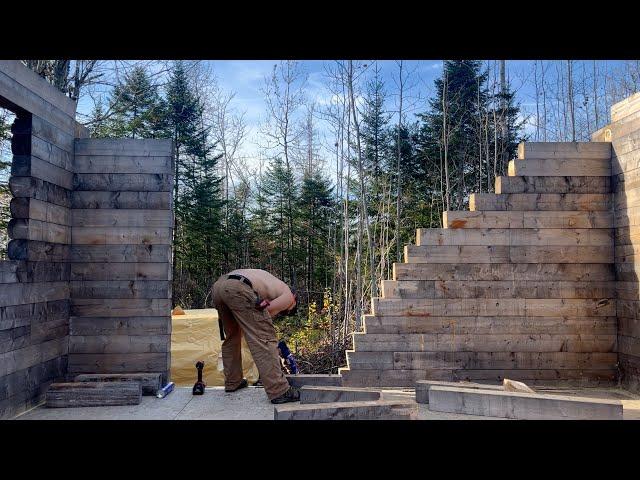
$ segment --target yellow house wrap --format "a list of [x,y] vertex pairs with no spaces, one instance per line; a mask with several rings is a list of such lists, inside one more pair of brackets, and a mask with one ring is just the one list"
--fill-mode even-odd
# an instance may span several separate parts
[[[218,358],[221,351],[221,343],[218,322],[217,309],[197,309],[195,310],[184,310],[184,315],[172,315],[171,356],[171,381],[175,382],[177,386],[193,386],[197,378],[196,362],[200,360],[204,361],[203,380],[207,386],[224,386],[224,375],[222,369],[222,360]],[[242,357],[244,374],[250,384],[258,379],[258,372],[247,345],[243,337],[242,342]]]

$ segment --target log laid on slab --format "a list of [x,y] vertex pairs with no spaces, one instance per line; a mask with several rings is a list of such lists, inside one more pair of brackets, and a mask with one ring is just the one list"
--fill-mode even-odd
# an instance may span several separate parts
[[142,392],[142,387],[140,382],[81,382],[77,383],[55,383],[50,386],[46,393],[46,406],[53,408],[83,407],[92,406],[103,406],[136,405],[140,403]]
[[130,374],[84,374],[78,375],[74,378],[74,382],[136,382],[141,384],[142,388],[142,395],[155,395],[157,390],[161,388],[162,374],[160,373],[134,373]]

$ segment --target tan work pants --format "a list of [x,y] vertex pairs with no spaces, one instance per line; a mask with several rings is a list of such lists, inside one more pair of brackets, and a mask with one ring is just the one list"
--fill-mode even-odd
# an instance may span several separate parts
[[268,398],[271,400],[284,394],[289,388],[289,384],[281,369],[281,365],[278,352],[276,335],[272,320],[266,309],[261,311],[256,309],[256,293],[247,285],[238,279],[228,279],[226,275],[219,278],[213,286],[213,300],[224,327],[226,337],[222,345],[222,354],[226,389],[234,389],[238,387],[243,377],[241,351],[241,337],[243,332],[254,361],[257,367]]

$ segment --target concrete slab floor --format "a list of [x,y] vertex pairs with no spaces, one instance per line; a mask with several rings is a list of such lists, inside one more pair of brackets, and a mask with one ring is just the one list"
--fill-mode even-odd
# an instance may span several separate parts
[[[274,407],[269,401],[263,388],[251,387],[232,393],[225,393],[223,387],[208,387],[203,396],[193,396],[190,387],[178,387],[164,399],[143,395],[141,404],[130,406],[70,408],[50,408],[39,406],[19,416],[16,420],[234,420],[273,420]],[[640,396],[622,389],[602,388],[548,389],[534,388],[541,393],[623,400],[625,420],[640,420]],[[501,418],[473,416],[429,411],[428,405],[418,404],[418,420],[506,420]],[[385,400],[414,398],[413,389],[383,389],[383,396]]]

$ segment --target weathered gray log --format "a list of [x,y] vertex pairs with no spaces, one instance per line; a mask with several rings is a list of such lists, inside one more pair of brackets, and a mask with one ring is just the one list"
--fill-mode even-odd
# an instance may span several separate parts
[[20,239],[10,240],[7,249],[7,255],[9,259],[16,260],[51,262],[65,262],[70,260],[70,248],[68,245],[43,242],[39,241]]
[[68,281],[70,278],[71,265],[67,263],[30,262],[21,260],[5,260],[0,263],[0,284],[5,283],[30,283],[47,282]]
[[477,389],[499,391],[503,391],[503,385],[497,385],[483,384],[471,382],[452,382],[429,380],[422,380],[417,382],[415,388],[416,396],[416,403],[427,404],[429,403],[429,391],[431,387],[436,386],[451,387],[465,389]]
[[170,361],[170,352],[165,353],[153,353],[101,354],[97,353],[93,354],[74,354],[69,356],[69,374],[92,373],[128,373],[151,372],[162,372],[169,369]]
[[604,400],[591,398],[535,394],[486,390],[479,390],[438,386],[432,386],[429,390],[429,409],[433,411],[515,419],[542,420],[623,420],[623,404],[618,400]]
[[591,177],[573,177],[569,176],[553,177],[521,176],[516,177],[498,176],[495,180],[495,192],[498,194],[521,193],[534,193],[538,194],[551,193],[571,193],[576,194],[607,193],[611,192],[611,177],[607,176]]
[[10,210],[13,218],[31,219],[66,226],[70,226],[72,217],[70,209],[62,206],[32,198],[20,197],[22,198],[13,198],[10,203]]
[[381,392],[374,390],[358,388],[327,386],[313,386],[307,385],[300,388],[300,403],[305,404],[343,402],[374,401],[381,399]]
[[113,155],[136,156],[150,157],[159,156],[171,156],[173,152],[173,142],[169,139],[76,139],[75,144],[75,155],[91,155],[95,156],[102,155],[113,156]]
[[387,401],[370,401],[326,403],[313,405],[305,405],[291,404],[277,405],[274,409],[274,420],[412,420],[417,418],[417,404],[413,402],[389,400]]
[[150,262],[161,263],[169,263],[171,260],[171,245],[159,245],[149,244],[147,245],[71,245],[71,257],[74,262],[86,262],[93,263],[98,262],[129,263],[146,263]]
[[340,375],[330,374],[296,374],[294,375],[286,375],[287,379],[290,385],[298,388],[306,385],[313,386],[342,386],[342,378]]
[[41,201],[59,205],[63,207],[71,207],[72,191],[44,180],[32,177],[26,177],[12,176],[9,181],[10,191],[15,198],[20,197],[33,198]]
[[142,395],[155,395],[161,387],[161,373],[133,373],[129,374],[84,374],[78,375],[74,378],[74,382],[135,382],[140,383],[142,390]]
[[78,383],[62,383],[52,384],[46,392],[46,407],[53,408],[86,407],[97,406],[136,405],[140,403],[142,394],[142,387],[140,382],[80,382]]
[[113,280],[170,280],[172,272],[170,263],[87,263],[81,262],[71,264],[71,280],[84,280],[97,281],[102,280],[106,281]]
[[77,191],[73,193],[72,205],[74,209],[95,208],[134,209],[170,209],[172,205],[172,201],[171,192],[135,192],[117,191],[113,192],[109,191]]
[[11,173],[12,176],[24,176],[37,178],[70,190],[73,189],[73,173],[34,156],[14,155],[12,164]]
[[71,282],[71,294],[73,298],[116,299],[137,298],[141,299],[164,298],[171,298],[171,284],[167,281],[130,281],[86,281],[82,282],[74,281]]
[[173,180],[173,176],[166,174],[75,174],[73,177],[73,186],[75,190],[84,191],[116,191],[139,192],[167,192],[172,190]]
[[171,333],[171,317],[167,316],[153,317],[83,317],[71,316],[69,320],[70,324],[70,335],[90,336],[101,335],[159,335]]
[[98,156],[76,155],[74,172],[81,174],[93,174],[100,173],[107,174],[117,172],[123,174],[170,174],[174,173],[171,156],[151,156],[147,157],[123,155],[104,155]]

